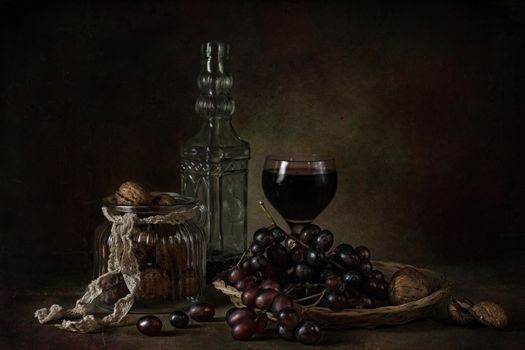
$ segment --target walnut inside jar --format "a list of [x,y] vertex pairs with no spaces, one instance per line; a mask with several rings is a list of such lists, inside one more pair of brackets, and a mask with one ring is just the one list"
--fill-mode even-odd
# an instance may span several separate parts
[[162,193],[153,197],[153,205],[160,206],[172,206],[177,204],[176,199],[172,196],[166,193]]
[[152,203],[152,198],[150,194],[144,187],[137,183],[132,181],[127,181],[122,184],[116,191],[115,196],[117,204],[122,205],[148,205]]
[[136,297],[138,301],[160,300],[169,298],[171,287],[171,280],[166,272],[159,268],[148,268],[140,273],[141,280],[136,292]]

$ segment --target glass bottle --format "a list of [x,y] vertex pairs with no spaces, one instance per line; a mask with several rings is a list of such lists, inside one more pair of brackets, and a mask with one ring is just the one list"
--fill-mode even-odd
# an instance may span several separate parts
[[232,127],[231,120],[235,107],[231,92],[233,80],[225,68],[225,64],[229,57],[229,46],[222,42],[207,42],[201,46],[201,71],[197,80],[200,93],[195,105],[195,109],[202,119],[200,130],[190,139],[182,145],[181,156],[181,194],[195,197],[208,208],[204,218],[204,229],[208,239],[207,262],[207,274],[210,279],[217,273],[237,260],[247,247],[247,172],[250,155],[250,145],[240,138]]

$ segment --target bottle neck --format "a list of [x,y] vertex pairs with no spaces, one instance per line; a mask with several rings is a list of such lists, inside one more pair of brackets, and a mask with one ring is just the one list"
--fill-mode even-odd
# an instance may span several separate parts
[[224,58],[215,56],[216,57],[204,57],[201,62],[202,73],[203,72],[205,72],[209,74],[224,74],[224,67],[225,65]]
[[225,63],[228,58],[228,46],[221,42],[211,42],[203,45],[202,50],[201,71],[198,77],[197,84],[201,93],[196,101],[195,108],[196,112],[206,120],[215,119],[231,118],[235,108],[234,100],[231,95],[231,89],[233,84],[233,80],[230,74],[225,70]]
[[202,118],[201,126],[198,132],[182,146],[182,158],[208,162],[218,162],[226,159],[235,160],[245,160],[250,158],[250,148],[248,143],[239,138],[231,123],[231,117],[235,109],[235,104],[231,94],[233,81],[231,76],[227,71],[228,46],[220,41],[203,44],[202,49],[201,69],[197,82],[200,93],[195,104],[195,110]]

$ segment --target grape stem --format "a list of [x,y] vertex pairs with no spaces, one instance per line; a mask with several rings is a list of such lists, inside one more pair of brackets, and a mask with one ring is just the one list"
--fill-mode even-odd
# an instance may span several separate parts
[[295,290],[296,286],[294,285],[293,285],[289,287],[284,291],[284,294],[288,295]]
[[[259,201],[258,203],[262,210],[266,215],[275,227],[276,226],[277,226],[276,222],[273,217],[269,212],[266,207],[263,201]],[[310,247],[292,235],[283,230],[283,232],[286,236],[305,248],[309,250]]]
[[248,246],[248,247],[243,253],[239,260],[235,266],[239,266],[242,261],[246,256],[252,244],[251,242]]
[[328,289],[324,289],[320,294],[319,298],[318,299],[315,303],[311,304],[311,306],[317,306],[318,304],[323,298],[327,290]]
[[325,294],[327,289],[324,289],[322,292],[311,295],[300,299],[295,300],[294,302],[299,302],[306,301],[311,299],[318,298],[318,299],[315,303],[308,305],[311,306],[315,306],[321,301]]
[[264,202],[263,201],[259,201],[258,203],[262,210],[266,215],[270,221],[271,221],[274,226],[277,226],[277,224],[273,217],[269,212],[265,206]]
[[301,298],[293,301],[295,302],[299,302],[306,301],[311,299],[316,298],[324,294],[322,293],[324,292],[319,292],[321,293],[317,293],[303,298]]
[[328,256],[327,255],[327,259],[333,264],[342,270],[345,271],[345,269],[335,261],[332,257]]

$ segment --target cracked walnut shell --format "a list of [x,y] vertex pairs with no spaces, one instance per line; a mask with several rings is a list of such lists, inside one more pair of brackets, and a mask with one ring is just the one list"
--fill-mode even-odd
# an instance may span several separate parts
[[461,325],[468,326],[472,326],[477,324],[477,320],[472,316],[471,311],[473,304],[469,299],[460,296],[456,296],[451,298],[447,309],[449,317],[456,323]]

